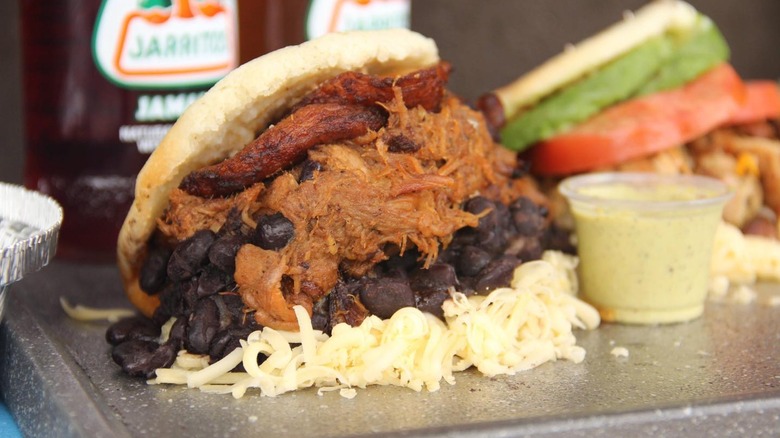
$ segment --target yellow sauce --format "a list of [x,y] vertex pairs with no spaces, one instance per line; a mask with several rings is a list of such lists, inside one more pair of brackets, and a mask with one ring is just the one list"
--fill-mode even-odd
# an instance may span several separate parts
[[677,322],[690,320],[702,315],[708,284],[708,270],[715,233],[723,206],[722,202],[698,202],[693,200],[716,196],[694,187],[674,185],[655,185],[650,188],[636,187],[615,183],[580,188],[577,192],[586,198],[595,199],[596,203],[570,202],[575,220],[580,262],[579,271],[583,297],[599,310],[604,320],[644,324]]

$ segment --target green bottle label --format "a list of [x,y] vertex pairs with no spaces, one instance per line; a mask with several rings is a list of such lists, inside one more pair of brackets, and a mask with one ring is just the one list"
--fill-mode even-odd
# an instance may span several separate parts
[[410,20],[411,0],[311,0],[306,20],[306,39],[312,39],[330,32],[395,28],[409,28]]
[[213,84],[238,65],[237,0],[104,0],[97,17],[92,40],[93,59],[97,67],[107,79],[121,87],[150,89],[207,86]]

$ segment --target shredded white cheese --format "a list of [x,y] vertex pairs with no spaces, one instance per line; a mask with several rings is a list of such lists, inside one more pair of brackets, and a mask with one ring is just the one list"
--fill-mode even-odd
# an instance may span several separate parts
[[629,351],[627,348],[623,347],[615,347],[611,350],[610,354],[617,358],[628,358],[629,356]]
[[726,299],[730,288],[730,281],[728,277],[724,275],[715,275],[710,277],[709,288],[709,297],[711,300],[720,301]]
[[167,322],[162,325],[160,335],[158,341],[161,344],[167,342],[170,336],[171,329],[176,321],[176,317],[171,317]]
[[746,284],[753,284],[759,280],[780,282],[780,242],[775,240],[758,236],[745,235],[735,226],[722,222],[718,228],[715,239],[711,267],[711,276],[725,276],[731,283]]
[[736,303],[741,304],[750,304],[757,300],[757,292],[751,287],[747,285],[739,285],[734,291],[733,295],[733,299]]
[[775,240],[758,236],[745,235],[735,226],[722,222],[717,229],[712,255],[709,290],[709,299],[713,301],[726,301],[739,304],[749,304],[755,302],[757,298],[757,292],[750,286],[760,281],[780,282],[780,242]]
[[[267,327],[253,333],[235,350],[223,359],[209,366],[198,367],[182,353],[170,369],[158,369],[156,378],[148,383],[186,384],[209,392],[228,393],[239,399],[250,388],[257,388],[263,396],[274,396],[306,387],[319,387],[319,391],[338,390],[343,397],[352,398],[358,393],[354,389],[371,385],[396,385],[416,390],[438,391],[442,380],[450,384],[456,383],[453,373],[473,366],[485,375],[511,374],[530,369],[548,361],[564,359],[578,363],[584,360],[585,350],[576,345],[573,328],[594,329],[600,324],[598,311],[576,298],[576,258],[553,252],[546,252],[542,260],[525,263],[517,268],[510,287],[498,289],[485,296],[468,296],[452,291],[452,298],[443,304],[445,321],[413,308],[402,308],[386,321],[372,315],[356,328],[341,323],[333,328],[331,337],[313,329],[309,315],[300,305],[294,308],[300,327],[300,333],[281,332]],[[243,363],[244,373],[229,372],[239,363]],[[268,358],[261,363],[256,362],[260,352]]]
[[108,308],[104,309],[88,307],[79,304],[74,306],[69,303],[66,298],[60,296],[60,302],[61,306],[67,315],[72,319],[85,322],[106,320],[113,323],[123,318],[135,315],[135,311],[123,308]]

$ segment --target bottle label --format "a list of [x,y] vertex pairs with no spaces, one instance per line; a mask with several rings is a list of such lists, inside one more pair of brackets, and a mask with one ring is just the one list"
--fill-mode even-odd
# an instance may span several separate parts
[[238,65],[237,0],[104,0],[97,17],[92,40],[93,58],[98,68],[107,79],[119,86],[127,88],[160,88],[210,86]]
[[409,28],[410,20],[411,0],[311,0],[306,20],[306,37],[310,39],[318,37],[330,32],[354,30],[364,30],[394,28]]

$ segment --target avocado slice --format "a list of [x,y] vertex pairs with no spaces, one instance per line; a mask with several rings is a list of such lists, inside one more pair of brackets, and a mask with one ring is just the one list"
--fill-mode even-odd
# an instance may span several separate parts
[[607,107],[632,97],[675,88],[693,79],[728,58],[729,52],[726,42],[714,24],[701,15],[695,26],[684,32],[670,32],[660,37],[651,39],[607,65],[543,100],[537,105],[507,123],[501,132],[502,144],[510,149],[521,151],[539,141],[560,133],[583,121]]
[[655,76],[638,90],[637,95],[646,95],[679,87],[692,80],[729,58],[730,54],[730,49],[725,39],[713,22],[701,15],[694,32],[690,32],[680,35],[671,35],[677,46],[670,58],[666,60]]
[[501,133],[502,144],[513,150],[522,150],[541,139],[547,138],[564,130],[598,112],[603,108],[632,96],[644,84],[651,79],[671,50],[670,40],[666,36],[652,39],[597,71],[545,99],[507,124]]

